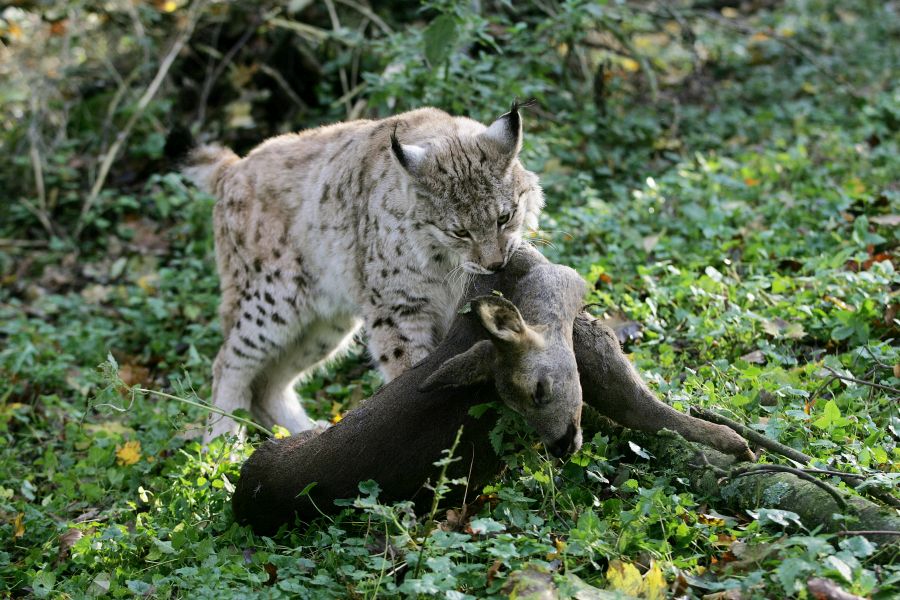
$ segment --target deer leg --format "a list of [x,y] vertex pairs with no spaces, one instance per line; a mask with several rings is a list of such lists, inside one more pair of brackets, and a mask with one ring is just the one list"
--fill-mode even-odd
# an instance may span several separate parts
[[578,366],[584,402],[623,426],[640,431],[657,432],[663,429],[673,430],[682,435],[685,439],[707,445],[729,454],[752,459],[752,455],[745,439],[729,428],[698,419],[682,413],[660,401],[646,385],[622,351],[614,332],[593,317],[583,314],[576,318],[573,330],[574,349]]

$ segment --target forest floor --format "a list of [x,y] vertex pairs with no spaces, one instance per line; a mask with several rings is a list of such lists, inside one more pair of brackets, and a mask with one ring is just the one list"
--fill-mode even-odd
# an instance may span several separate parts
[[[565,596],[583,583],[640,597],[772,598],[805,595],[809,579],[821,576],[857,595],[886,599],[900,594],[900,563],[864,538],[812,531],[791,511],[737,512],[691,492],[679,473],[667,471],[627,436],[598,434],[564,465],[555,464],[524,430],[505,446],[509,469],[482,493],[483,506],[462,524],[456,511],[437,514],[438,528],[403,505],[383,505],[366,484],[357,503],[344,511],[263,539],[233,521],[229,500],[240,466],[223,459],[231,449],[220,440],[204,453],[197,438],[211,389],[211,363],[221,338],[216,316],[218,293],[211,234],[211,203],[172,172],[153,175],[137,190],[108,198],[107,221],[96,224],[103,246],[88,253],[63,244],[0,247],[0,595],[193,597],[501,597],[515,584],[512,574],[530,565],[551,575]],[[538,244],[550,259],[575,267],[590,282],[593,313],[626,322],[625,351],[657,394],[681,411],[693,405],[717,410],[813,457],[815,466],[857,473],[873,486],[900,489],[900,315],[898,244],[900,237],[900,92],[896,86],[897,16],[888,2],[833,12],[824,26],[788,4],[783,13],[763,13],[755,28],[714,68],[672,87],[661,81],[658,104],[611,101],[607,108],[526,117],[526,164],[541,174],[548,201]],[[314,417],[335,420],[381,385],[360,344],[347,357],[297,388]],[[791,41],[822,34],[814,57]]]

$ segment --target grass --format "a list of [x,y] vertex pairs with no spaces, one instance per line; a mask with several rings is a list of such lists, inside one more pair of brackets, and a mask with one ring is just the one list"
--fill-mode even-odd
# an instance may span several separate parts
[[[861,537],[835,536],[808,530],[787,511],[732,512],[721,501],[695,496],[674,473],[653,465],[627,437],[596,436],[563,467],[554,466],[526,432],[516,431],[504,449],[509,469],[482,494],[483,506],[460,531],[450,526],[458,514],[414,515],[407,504],[380,504],[374,485],[364,483],[343,512],[263,539],[233,522],[228,500],[239,467],[225,459],[231,448],[218,442],[204,454],[195,436],[205,411],[139,387],[202,403],[209,397],[211,361],[220,339],[210,220],[211,203],[170,173],[151,177],[135,192],[112,192],[91,224],[98,238],[81,253],[59,241],[42,250],[5,249],[0,254],[0,553],[0,592],[41,597],[123,596],[176,597],[498,597],[516,583],[511,574],[529,565],[550,574],[566,594],[582,582],[649,598],[740,591],[741,598],[803,597],[809,577],[827,577],[855,594],[887,599],[900,593],[898,562]],[[763,37],[700,30],[696,34],[717,59],[701,97],[677,98],[691,82],[661,83],[659,103],[636,101],[628,74],[612,78],[605,114],[581,97],[563,98],[552,120],[531,120],[525,162],[541,173],[549,203],[542,224],[548,257],[576,267],[591,284],[595,312],[640,322],[641,335],[625,348],[657,393],[681,410],[692,404],[714,408],[814,457],[820,466],[847,469],[890,489],[898,490],[900,369],[897,256],[900,206],[900,96],[888,66],[896,63],[897,21],[890,4],[786,5],[772,12],[760,11],[750,22]],[[345,361],[312,378],[299,389],[317,418],[329,418],[357,404],[380,384],[359,348]],[[789,49],[812,38],[819,44],[812,60]],[[647,51],[664,76],[678,61]],[[459,85],[481,85],[478,73]],[[452,64],[435,76],[454,77]]]

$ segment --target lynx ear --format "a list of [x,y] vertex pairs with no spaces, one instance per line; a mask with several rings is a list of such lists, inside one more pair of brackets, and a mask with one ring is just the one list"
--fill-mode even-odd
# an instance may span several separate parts
[[414,175],[418,174],[427,154],[425,149],[419,146],[413,145],[405,145],[400,143],[396,135],[396,127],[394,131],[391,135],[391,149],[393,154],[399,163],[409,174]]
[[519,347],[536,346],[541,347],[545,343],[542,335],[527,324],[514,304],[504,298],[494,295],[488,295],[477,298],[472,301],[472,308],[490,335],[498,342],[505,342]]
[[425,392],[434,390],[439,388],[464,386],[491,381],[492,375],[493,359],[495,355],[495,350],[491,341],[483,340],[478,342],[466,351],[447,360],[420,385],[419,391]]
[[518,108],[531,105],[532,101],[520,104],[515,100],[509,112],[501,116],[489,126],[487,130],[480,135],[485,139],[490,140],[498,146],[501,151],[510,161],[518,155],[522,145],[522,124]]

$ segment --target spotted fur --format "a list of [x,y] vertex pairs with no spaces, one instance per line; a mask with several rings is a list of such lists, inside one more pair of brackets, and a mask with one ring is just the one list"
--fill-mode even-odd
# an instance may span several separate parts
[[[443,336],[457,306],[468,273],[486,273],[502,267],[519,245],[524,228],[535,227],[544,200],[535,175],[523,168],[518,159],[522,135],[518,104],[488,127],[468,118],[454,117],[430,107],[384,119],[348,122],[268,139],[243,158],[220,146],[204,146],[195,150],[184,173],[217,198],[214,214],[217,265],[222,291],[220,310],[224,341],[214,363],[213,404],[227,412],[247,408],[265,425],[280,424],[295,433],[313,426],[292,391],[298,377],[340,353],[363,323],[369,335],[369,351],[388,381],[425,357]],[[219,418],[207,432],[208,439],[239,428],[232,420]]]

